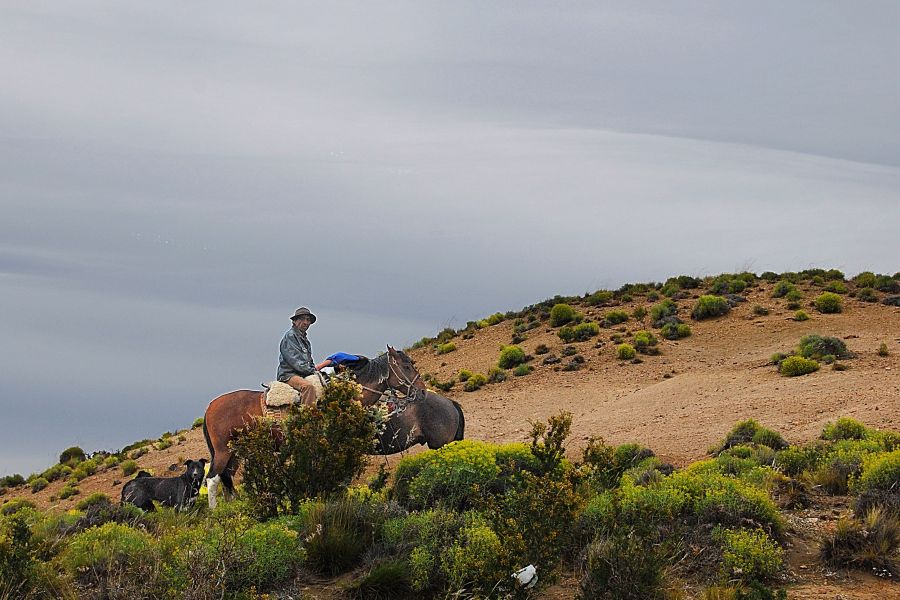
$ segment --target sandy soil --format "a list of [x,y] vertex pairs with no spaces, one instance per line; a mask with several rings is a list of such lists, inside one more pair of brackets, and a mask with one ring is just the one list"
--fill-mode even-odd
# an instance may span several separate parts
[[[720,441],[736,422],[750,417],[780,432],[792,444],[816,439],[826,423],[846,415],[876,428],[900,430],[900,308],[844,298],[844,312],[827,316],[805,306],[811,320],[794,322],[783,300],[771,299],[771,285],[765,283],[742,294],[748,299],[725,317],[694,323],[688,318],[694,299],[679,300],[679,315],[691,325],[693,335],[678,341],[659,340],[659,356],[643,356],[640,365],[616,360],[611,335],[625,336],[650,325],[631,320],[586,342],[571,344],[586,360],[579,371],[562,371],[558,365],[542,365],[543,356],[535,355],[533,373],[467,393],[457,384],[447,395],[462,403],[466,417],[466,437],[496,442],[524,441],[531,420],[544,420],[562,410],[574,415],[568,453],[576,459],[590,436],[602,436],[610,445],[637,441],[679,466],[705,457],[709,447]],[[898,595],[898,586],[861,574],[829,574],[816,566],[812,557],[792,551],[789,571],[794,574],[791,598],[865,599]],[[461,368],[484,373],[497,362],[501,346],[511,342],[513,323],[509,321],[481,330],[471,339],[455,338],[456,351],[436,357],[428,348],[411,352],[421,373],[430,373],[442,382],[454,378]],[[814,333],[842,338],[856,357],[842,362],[851,368],[838,372],[826,366],[816,373],[796,378],[782,378],[768,362],[773,353],[793,349],[801,336]],[[25,496],[43,508],[65,509],[96,490],[118,498],[122,474],[115,468],[82,481],[80,495],[65,501],[51,501],[63,484],[56,482],[37,494],[15,489],[5,497]],[[139,466],[161,476],[174,464],[180,473],[183,460],[208,456],[201,430],[183,432],[184,440],[163,451],[153,451],[138,460]],[[539,344],[546,344],[557,357],[564,345],[547,322],[527,333],[522,348],[532,355]],[[549,589],[546,598],[573,597],[572,582]],[[815,540],[833,519],[830,513],[797,518],[816,519]],[[578,308],[597,320],[612,308],[583,307]],[[614,309],[628,311],[653,304],[639,299]],[[759,317],[751,313],[755,304],[770,308],[770,315]],[[821,291],[817,288],[800,286],[809,299]],[[877,355],[879,344],[887,343],[889,356]],[[799,528],[790,543],[804,544]],[[210,390],[210,399],[224,390]]]

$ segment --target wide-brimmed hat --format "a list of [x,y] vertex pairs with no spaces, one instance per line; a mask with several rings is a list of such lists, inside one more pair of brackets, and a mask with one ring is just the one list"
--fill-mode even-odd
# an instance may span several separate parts
[[316,317],[308,308],[304,307],[299,307],[295,312],[291,318],[292,321],[299,318],[303,316],[307,316],[311,317],[312,321],[310,322],[315,323]]

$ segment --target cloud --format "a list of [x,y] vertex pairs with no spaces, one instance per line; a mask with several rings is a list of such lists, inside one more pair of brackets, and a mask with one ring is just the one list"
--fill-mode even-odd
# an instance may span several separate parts
[[[72,430],[83,446],[111,447],[190,423],[212,396],[229,389],[255,386],[274,370],[277,344],[294,307],[308,304],[321,316],[313,337],[317,356],[338,350],[375,354],[387,343],[403,345],[440,329],[546,298],[683,273],[705,274],[744,268],[790,270],[812,266],[893,272],[898,249],[892,227],[898,220],[898,81],[883,69],[900,59],[894,4],[874,4],[865,13],[835,4],[797,5],[640,5],[575,4],[563,11],[538,3],[384,5],[273,3],[264,8],[204,3],[142,6],[103,2],[69,5],[11,4],[0,24],[0,148],[0,353],[10,358],[0,379],[0,412],[11,414],[14,400],[32,408],[0,446],[4,458],[26,436],[51,448],[24,465],[38,469],[60,446],[59,432]],[[31,386],[47,380],[66,385],[66,396],[45,395]]]

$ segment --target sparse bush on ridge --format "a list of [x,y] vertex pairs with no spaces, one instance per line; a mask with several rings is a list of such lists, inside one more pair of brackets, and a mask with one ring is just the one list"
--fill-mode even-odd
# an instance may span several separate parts
[[791,291],[796,290],[796,286],[788,281],[784,280],[781,280],[774,286],[771,295],[774,298],[781,298],[788,294]]
[[452,342],[446,342],[448,343],[441,344],[437,346],[436,353],[438,355],[446,354],[454,351],[457,349],[456,345]]
[[577,317],[577,313],[574,308],[567,304],[563,303],[560,303],[553,306],[550,312],[550,322],[551,326],[556,327],[575,321]]

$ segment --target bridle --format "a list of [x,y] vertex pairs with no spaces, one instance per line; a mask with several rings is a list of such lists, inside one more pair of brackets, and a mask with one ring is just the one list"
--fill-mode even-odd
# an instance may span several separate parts
[[[407,379],[396,364],[393,355],[388,355],[388,382],[393,375],[399,382],[398,386],[400,389],[394,387],[388,384],[385,390],[381,391],[357,383],[364,390],[374,394],[379,397],[388,396],[388,402],[393,403],[396,407],[401,408],[414,401],[420,397],[421,390],[414,385],[420,377],[417,371],[415,377],[411,380]],[[402,387],[405,387],[405,394],[401,396],[398,392],[402,392]]]

